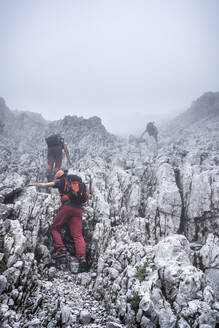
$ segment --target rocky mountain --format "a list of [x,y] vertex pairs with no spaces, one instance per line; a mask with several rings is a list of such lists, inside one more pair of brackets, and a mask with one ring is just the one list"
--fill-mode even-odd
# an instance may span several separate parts
[[[219,321],[219,243],[218,239],[219,209],[219,159],[218,155],[219,119],[219,93],[206,93],[194,102],[188,110],[165,126],[160,127],[158,144],[148,135],[143,141],[133,137],[128,141],[109,134],[97,116],[89,119],[72,116],[53,122],[45,121],[40,115],[27,112],[11,112],[1,97],[0,110],[3,124],[0,133],[0,271],[0,322],[2,327],[105,327],[109,328],[124,327],[175,327],[184,328],[191,327],[214,328]],[[61,133],[66,140],[73,165],[68,170],[81,176],[89,186],[91,198],[84,210],[83,222],[89,268],[88,273],[77,273],[78,263],[74,255],[74,248],[66,232],[62,232],[69,251],[66,263],[60,263],[58,267],[51,258],[52,245],[50,227],[59,205],[59,196],[55,190],[44,192],[34,187],[25,187],[31,181],[45,181],[46,153],[45,137],[52,132]],[[64,159],[63,167],[68,167]]]

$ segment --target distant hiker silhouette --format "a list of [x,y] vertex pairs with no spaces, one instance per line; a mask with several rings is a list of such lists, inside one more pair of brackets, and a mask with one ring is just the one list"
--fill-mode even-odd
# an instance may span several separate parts
[[71,166],[71,162],[68,150],[66,145],[64,142],[64,138],[61,137],[60,134],[53,134],[46,138],[45,138],[48,148],[48,156],[47,175],[47,179],[48,181],[52,181],[56,172],[60,170],[62,162],[63,154],[63,149],[65,153],[69,164]]
[[67,253],[66,247],[63,242],[60,232],[61,228],[66,225],[69,227],[70,233],[74,241],[76,256],[79,261],[79,268],[80,272],[84,272],[87,270],[86,253],[85,243],[84,238],[82,234],[82,207],[86,202],[89,198],[89,193],[87,188],[80,177],[76,175],[67,175],[67,173],[59,169],[55,176],[55,180],[51,182],[45,183],[32,183],[27,186],[34,186],[42,188],[57,188],[59,192],[61,200],[61,206],[59,209],[57,214],[54,219],[51,229],[52,234],[54,243],[55,250],[52,256],[55,259],[66,257]]
[[158,130],[156,126],[155,127],[154,122],[149,122],[146,127],[145,131],[142,134],[140,138],[142,138],[146,132],[151,136],[153,136],[156,142],[158,141]]
[[5,123],[1,121],[0,122],[0,133],[2,133],[4,131]]

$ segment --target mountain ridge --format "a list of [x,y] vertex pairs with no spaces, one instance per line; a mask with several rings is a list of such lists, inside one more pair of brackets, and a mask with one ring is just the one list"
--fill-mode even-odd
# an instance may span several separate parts
[[[82,327],[81,317],[85,310],[88,317],[90,312],[89,328],[108,328],[166,327],[188,328],[208,324],[209,328],[214,328],[219,319],[218,253],[219,249],[219,154],[219,120],[209,118],[208,109],[198,122],[194,121],[188,126],[160,129],[158,144],[148,135],[142,140],[135,139],[129,140],[118,138],[108,133],[99,118],[88,119],[69,117],[44,125],[33,123],[26,116],[19,121],[19,130],[12,129],[10,137],[3,133],[0,140],[1,159],[0,165],[0,323],[3,328],[42,327]],[[67,263],[56,265],[51,257],[53,246],[50,236],[50,226],[59,207],[59,197],[56,190],[45,191],[26,187],[29,182],[46,181],[45,173],[47,158],[44,133],[64,130],[72,162],[69,172],[81,176],[89,187],[91,198],[83,212],[83,232],[86,244],[89,273],[77,274],[78,263],[71,240],[64,234],[68,255]],[[22,124],[28,121],[30,125],[22,130]],[[64,159],[63,168],[68,167]]]

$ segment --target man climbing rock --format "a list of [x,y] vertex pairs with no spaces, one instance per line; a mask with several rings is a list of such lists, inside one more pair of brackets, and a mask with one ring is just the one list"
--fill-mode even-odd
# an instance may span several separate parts
[[[67,225],[69,227],[71,235],[74,241],[76,253],[76,256],[79,261],[79,271],[84,273],[87,269],[86,254],[85,242],[82,233],[82,206],[84,201],[88,200],[89,194],[85,184],[82,182],[81,178],[75,175],[71,175],[67,176],[66,172],[59,170],[55,176],[55,180],[47,183],[32,183],[27,186],[34,186],[42,188],[57,188],[60,194],[61,202],[61,206],[59,209],[57,214],[54,219],[51,230],[53,238],[55,251],[52,256],[55,259],[66,256],[66,248],[63,242],[61,237],[60,230],[63,225]],[[76,189],[72,192],[71,186]],[[79,196],[75,195],[78,193]]]
[[64,142],[64,138],[61,137],[60,134],[53,134],[55,135],[51,135],[45,139],[48,147],[48,156],[47,175],[47,179],[49,182],[53,180],[54,176],[54,175],[60,168],[62,163],[63,151],[64,150],[69,165],[71,165],[71,162],[68,150],[66,145]]
[[158,141],[158,130],[156,126],[155,127],[154,122],[149,122],[146,127],[145,131],[143,133],[140,138],[142,138],[146,132],[151,136],[153,136],[156,142]]

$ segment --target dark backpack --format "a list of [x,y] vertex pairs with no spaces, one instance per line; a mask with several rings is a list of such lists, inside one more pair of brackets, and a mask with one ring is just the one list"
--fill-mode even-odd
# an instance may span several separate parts
[[147,125],[147,131],[150,136],[153,136],[157,134],[157,129],[152,122],[149,122]]
[[52,135],[45,139],[48,147],[63,147],[64,145],[64,139],[58,135],[54,134],[56,135]]
[[76,204],[81,205],[85,203],[89,200],[89,193],[88,189],[86,185],[79,176],[75,175],[67,175],[65,183],[65,189],[64,193],[66,193],[71,201]]

